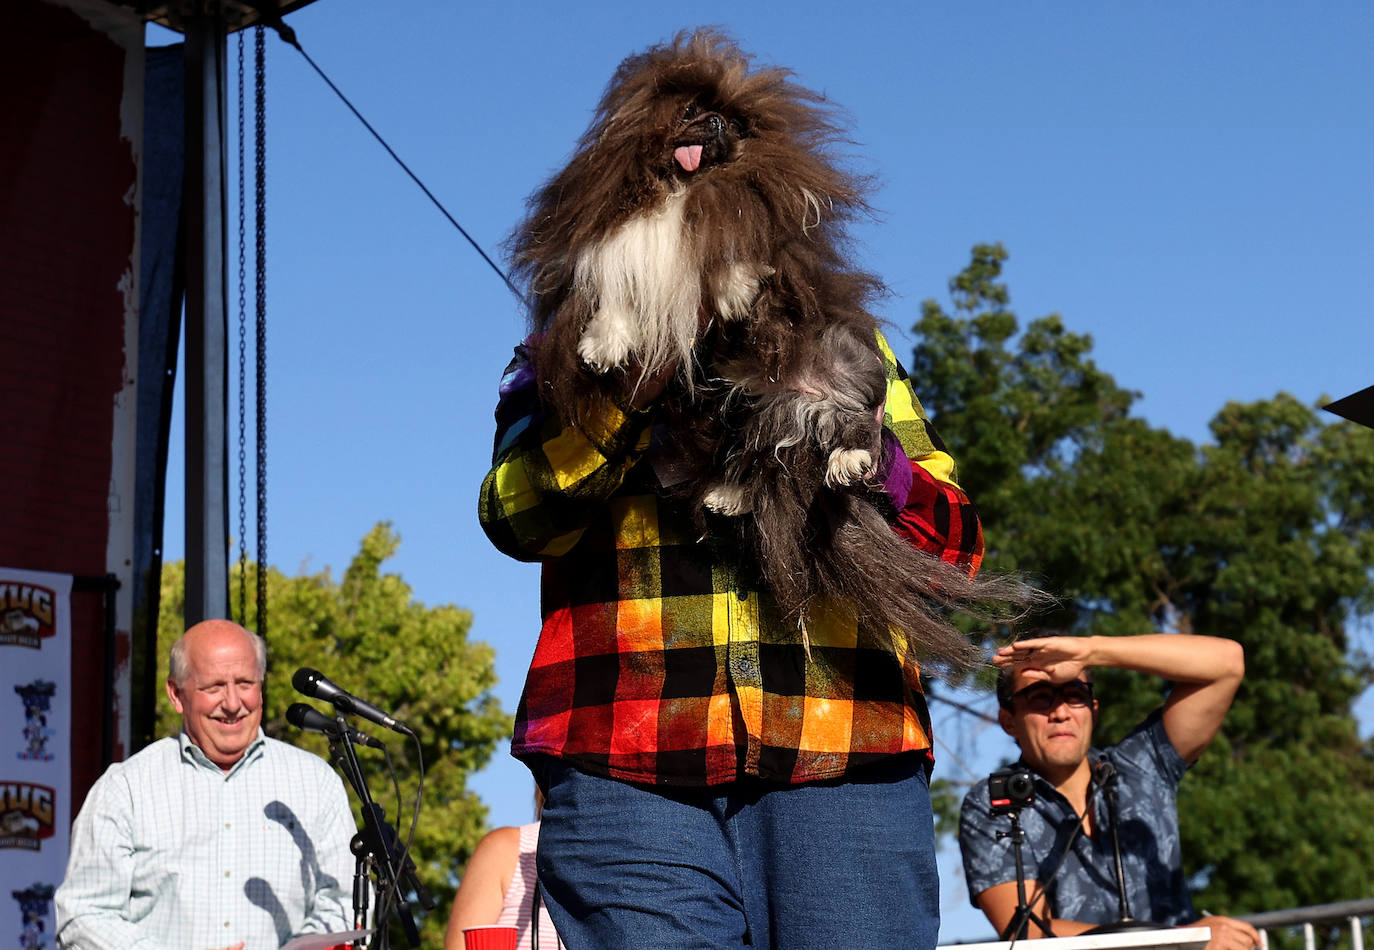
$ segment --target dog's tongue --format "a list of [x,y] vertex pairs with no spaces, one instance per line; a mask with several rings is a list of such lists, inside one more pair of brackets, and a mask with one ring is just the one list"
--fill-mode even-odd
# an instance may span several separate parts
[[700,164],[703,146],[699,145],[679,146],[674,152],[675,159],[686,172],[695,172]]

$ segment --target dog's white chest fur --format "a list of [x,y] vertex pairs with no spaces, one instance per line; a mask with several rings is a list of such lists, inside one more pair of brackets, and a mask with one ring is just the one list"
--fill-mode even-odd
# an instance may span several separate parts
[[[774,272],[769,265],[757,262],[720,263],[715,271],[702,274],[700,251],[684,223],[686,192],[679,189],[654,210],[636,215],[577,258],[574,274],[577,291],[593,302],[593,312],[577,344],[581,359],[599,374],[635,364],[646,377],[664,366],[690,364],[697,335],[707,319],[738,320],[748,316],[764,280]],[[787,446],[813,440],[827,459],[824,481],[832,487],[856,483],[871,471],[876,460],[869,449],[835,442],[842,416],[868,416],[874,409],[833,381],[787,379],[765,381],[746,375],[729,383],[757,398],[755,412],[760,420],[780,420],[762,427]],[[754,505],[743,483],[725,475],[704,493],[706,507],[732,517],[749,513]]]
[[[596,302],[595,310],[578,343],[578,353],[591,368],[603,373],[627,365],[633,357],[646,372],[670,362],[688,361],[703,317],[703,281],[691,241],[684,228],[685,190],[671,193],[659,208],[632,217],[599,243],[579,254],[574,273],[577,290]],[[728,320],[744,317],[758,294],[760,280],[770,269],[756,264],[733,263],[717,275],[706,275],[712,315]]]

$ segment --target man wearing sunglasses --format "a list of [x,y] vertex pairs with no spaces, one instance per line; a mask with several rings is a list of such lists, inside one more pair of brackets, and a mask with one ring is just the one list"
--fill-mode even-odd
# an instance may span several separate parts
[[[1207,950],[1250,950],[1259,940],[1252,926],[1223,916],[1197,919],[1183,879],[1176,801],[1177,784],[1217,733],[1244,674],[1241,645],[1227,639],[1177,634],[1125,637],[1050,637],[1022,640],[997,652],[999,722],[1020,748],[1019,766],[1032,773],[1033,800],[1020,811],[1027,901],[1056,937],[1070,935],[1119,920],[1120,912],[1114,852],[1104,785],[1112,784],[1117,801],[1117,820],[1130,916],[1164,926],[1209,926],[1213,934]],[[970,897],[1001,934],[1010,925],[1019,901],[1012,841],[997,834],[1011,830],[1010,818],[991,815],[987,779],[974,786],[963,802],[959,837]],[[1116,745],[1097,750],[1091,743],[1098,704],[1091,679],[1094,667],[1122,668],[1173,682],[1165,702]],[[1047,936],[1033,923],[1028,936]]]

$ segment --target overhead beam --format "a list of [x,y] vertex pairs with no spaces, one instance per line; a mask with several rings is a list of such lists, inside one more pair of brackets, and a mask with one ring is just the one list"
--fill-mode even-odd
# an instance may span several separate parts
[[283,16],[307,5],[315,0],[172,0],[109,0],[112,4],[132,11],[148,22],[153,22],[178,32],[186,32],[188,25],[206,16],[215,16],[224,26],[228,34],[260,22],[269,25]]

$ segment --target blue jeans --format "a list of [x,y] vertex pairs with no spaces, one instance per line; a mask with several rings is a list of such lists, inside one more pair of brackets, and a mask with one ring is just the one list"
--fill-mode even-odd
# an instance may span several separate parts
[[936,945],[939,917],[938,886],[930,797],[923,762],[909,754],[842,780],[794,786],[748,781],[717,788],[674,789],[636,785],[585,774],[556,759],[544,758],[533,764],[546,794],[536,863],[544,898],[563,942],[571,950],[609,950],[613,948],[844,948],[928,950]]

